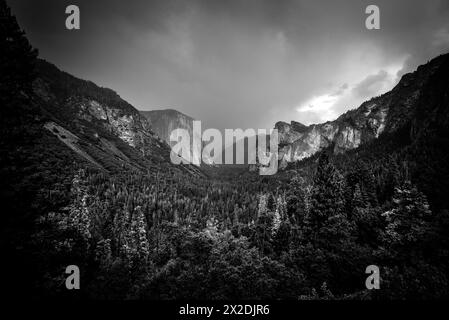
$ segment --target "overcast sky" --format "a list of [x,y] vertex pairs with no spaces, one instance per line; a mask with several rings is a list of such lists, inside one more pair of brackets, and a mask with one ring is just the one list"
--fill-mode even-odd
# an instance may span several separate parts
[[[391,89],[403,73],[413,71],[419,65],[438,55],[449,51],[449,0],[403,1],[380,0],[328,1],[248,0],[234,1],[216,0],[141,1],[97,0],[7,0],[33,45],[38,48],[42,57],[68,72],[114,90],[123,98],[140,110],[173,108],[203,121],[204,127],[227,128],[270,128],[278,121],[297,121],[307,124],[332,120],[345,111],[356,107],[365,100]],[[65,6],[76,3],[81,9],[81,31],[65,30]],[[365,30],[365,7],[374,3],[380,7],[381,30]]]

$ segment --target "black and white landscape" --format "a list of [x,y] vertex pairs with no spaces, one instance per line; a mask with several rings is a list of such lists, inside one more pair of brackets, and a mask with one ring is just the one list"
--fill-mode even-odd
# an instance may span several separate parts
[[[65,1],[43,1],[40,7],[30,3],[0,0],[0,147],[2,284],[12,297],[75,299],[192,299],[196,300],[267,299],[296,300],[327,299],[372,300],[449,298],[449,56],[449,7],[446,1],[407,1],[408,10],[381,0],[381,30],[365,30],[365,3],[358,1],[318,3],[308,1],[204,1],[150,1],[89,3],[81,1],[81,30],[69,30],[64,28]],[[261,177],[253,165],[173,164],[170,160],[170,132],[178,127],[192,132],[193,118],[215,128],[277,128],[279,135],[278,173]],[[67,290],[66,266],[77,266],[80,271],[80,289]],[[380,288],[367,286],[367,266],[378,266]],[[139,35],[120,46],[122,37],[131,30]],[[118,85],[110,90],[89,80]],[[30,17],[32,10],[49,12]],[[304,67],[302,76],[292,75]]]

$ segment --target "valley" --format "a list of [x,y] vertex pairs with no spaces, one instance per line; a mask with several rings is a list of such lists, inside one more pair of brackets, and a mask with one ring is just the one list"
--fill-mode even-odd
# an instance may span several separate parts
[[[9,259],[2,272],[9,276],[4,286],[13,297],[41,299],[171,300],[176,299],[213,300],[265,299],[280,300],[371,300],[449,298],[449,198],[449,54],[443,54],[405,75],[391,91],[369,100],[329,122],[306,126],[298,122],[273,122],[279,133],[279,172],[263,177],[248,163],[227,166],[208,163],[202,165],[174,164],[170,160],[169,132],[180,127],[195,136],[193,118],[172,109],[141,111],[120,97],[115,91],[78,78],[39,58],[4,3],[0,0],[2,24],[1,55],[8,63],[0,64],[0,108],[1,200],[3,206],[0,249]],[[66,290],[63,270],[69,265],[78,265],[82,276],[80,290]],[[366,267],[374,264],[380,266],[382,291],[365,288]]]

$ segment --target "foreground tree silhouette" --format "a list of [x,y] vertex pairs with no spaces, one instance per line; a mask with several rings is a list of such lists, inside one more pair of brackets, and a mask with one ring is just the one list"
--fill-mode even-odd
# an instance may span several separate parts
[[431,223],[434,217],[429,207],[426,196],[415,188],[408,180],[400,187],[396,188],[393,197],[393,208],[382,214],[387,223],[384,237],[385,243],[391,251],[398,251],[403,253],[407,256],[424,253],[415,251],[422,251],[427,241],[433,236],[435,231]]
[[22,92],[27,93],[31,92],[31,85],[35,76],[34,69],[37,54],[37,50],[32,48],[26,37],[24,32],[20,28],[15,18],[11,13],[10,9],[4,0],[0,0],[0,100],[7,101],[16,95]]
[[[41,187],[27,179],[30,175],[26,167],[32,163],[31,158],[42,153],[34,152],[37,127],[33,122],[36,114],[35,107],[29,105],[32,82],[35,76],[34,69],[37,53],[30,45],[11,13],[9,8],[4,0],[0,0],[0,155],[0,181],[2,181],[0,189],[0,200],[2,204],[2,222],[0,226],[0,250],[10,263],[1,267],[2,274],[8,274],[8,278],[3,284],[4,289],[9,293],[10,297],[23,295],[23,288],[35,280],[28,267],[35,264],[30,259],[31,255],[24,250],[16,250],[16,248],[24,248],[29,232],[32,219],[42,207],[33,203]],[[36,161],[41,169],[42,161]],[[51,179],[51,175],[47,174],[45,177]],[[34,172],[38,171],[35,166]]]

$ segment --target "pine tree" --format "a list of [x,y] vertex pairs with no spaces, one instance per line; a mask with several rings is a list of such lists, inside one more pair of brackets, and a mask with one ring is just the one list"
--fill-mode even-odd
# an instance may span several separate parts
[[112,263],[111,239],[101,239],[97,244],[95,248],[95,259],[99,264],[101,269],[104,270],[108,270]]
[[328,155],[324,153],[320,156],[318,166],[313,181],[313,185],[311,193],[311,198],[310,209],[306,220],[308,228],[308,232],[312,242],[317,242],[321,245],[330,246],[335,246],[342,241],[349,239],[353,233],[353,226],[348,220],[345,212],[344,191],[344,185],[343,178],[339,172],[329,160]]
[[272,233],[274,236],[277,232],[281,224],[285,219],[286,213],[286,203],[284,197],[280,196],[278,196],[276,203],[275,211],[273,217]]
[[148,258],[149,252],[149,245],[147,235],[145,217],[142,210],[140,206],[137,206],[134,211],[131,222],[131,235],[133,239],[133,245],[135,249],[137,256],[139,260],[144,261]]
[[206,223],[206,227],[204,230],[205,234],[209,236],[210,238],[214,239],[218,237],[219,224],[218,220],[213,217],[209,219],[208,219]]
[[273,245],[274,249],[278,254],[282,252],[288,250],[291,239],[292,226],[287,214],[287,203],[284,196],[278,196],[276,204],[276,208],[273,219],[272,229]]
[[90,214],[88,206],[88,201],[89,197],[85,183],[86,182],[82,179],[86,176],[84,170],[79,170],[75,175],[72,181],[72,186],[71,193],[73,198],[73,202],[68,207],[69,211],[69,215],[67,219],[67,226],[72,229],[77,231],[89,248],[89,242],[91,238],[91,234],[90,230],[91,224]]
[[275,209],[276,202],[274,197],[271,193],[268,197],[266,205],[267,206],[267,210],[271,212],[273,212]]
[[292,223],[298,223],[302,224],[307,213],[306,196],[306,189],[304,181],[299,175],[296,175],[290,180],[286,195],[286,212],[289,219],[291,219]]
[[366,200],[363,195],[360,186],[361,185],[357,183],[354,190],[352,200],[352,205],[353,209],[358,208],[363,208],[367,207],[368,204],[367,204]]
[[4,0],[0,0],[0,100],[7,102],[13,97],[17,95],[21,92],[30,93],[32,82],[35,76],[34,68],[37,55],[37,50],[33,49],[26,38],[24,33],[20,28],[15,17],[11,15],[11,11]]
[[255,228],[252,240],[259,248],[263,252],[271,252],[271,247],[273,220],[273,213],[268,211],[267,205],[268,199],[267,194],[261,194],[259,197],[258,210],[258,214],[256,222],[254,226]]
[[432,213],[426,198],[424,194],[418,191],[416,187],[412,185],[408,180],[400,187],[396,188],[393,197],[393,208],[381,215],[386,219],[387,225],[385,232],[385,240],[387,244],[394,247],[405,246],[409,248],[414,244],[418,244],[425,241],[431,230]]
[[258,217],[260,217],[266,215],[268,211],[267,204],[267,197],[265,194],[261,194],[260,196],[259,194],[258,209]]
[[114,245],[113,247],[117,248],[120,253],[124,253],[124,249],[127,245],[126,244],[127,239],[126,238],[127,231],[129,227],[129,212],[126,210],[118,210],[114,216],[112,230]]
[[281,216],[280,212],[277,207],[273,215],[273,218],[271,232],[273,236],[276,235],[277,232],[280,226],[281,222],[282,222],[281,217]]
[[352,211],[351,212],[350,219],[356,223],[358,236],[357,237],[359,243],[364,244],[371,244],[375,246],[376,241],[377,242],[381,227],[380,214],[379,210],[376,205],[376,207],[371,207],[369,202],[367,194],[363,195],[359,184],[357,183],[355,187],[351,202]]
[[320,156],[317,169],[313,179],[313,185],[311,193],[311,207],[308,216],[308,221],[312,227],[316,230],[320,229],[327,220],[332,217],[342,215],[344,211],[343,182],[342,176],[329,160],[328,155],[324,153]]
[[121,252],[125,257],[128,262],[130,267],[144,263],[147,259],[149,254],[149,244],[147,236],[145,217],[140,206],[137,206],[132,214],[130,223],[123,229],[123,240],[121,248]]

